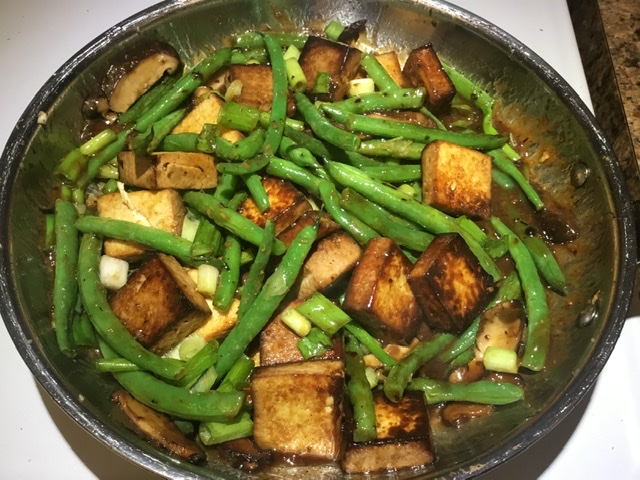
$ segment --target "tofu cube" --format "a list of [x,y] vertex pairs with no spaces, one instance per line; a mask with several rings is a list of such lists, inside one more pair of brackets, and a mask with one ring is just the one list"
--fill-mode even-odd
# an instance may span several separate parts
[[456,216],[463,215],[476,219],[488,219],[491,213],[491,157],[481,152],[444,141],[433,141],[422,152],[422,180],[423,202]]
[[240,301],[238,299],[234,299],[231,304],[228,311],[223,311],[215,307],[210,299],[206,299],[207,304],[210,308],[211,314],[205,323],[195,332],[208,341],[221,338],[229,332],[237,323],[237,314]]
[[434,113],[440,113],[447,110],[456,92],[452,82],[446,72],[443,70],[442,65],[431,44],[414,49],[410,52],[404,66],[403,72],[413,86],[425,86],[427,93],[427,97],[425,102],[425,106]]
[[344,310],[370,328],[374,334],[389,342],[407,342],[413,338],[421,322],[421,311],[406,278],[412,267],[411,263],[392,239],[381,237],[369,241],[359,263],[353,271],[346,293],[343,305]]
[[[383,392],[377,390],[374,394],[374,399],[377,433],[377,439],[364,443],[348,442],[341,463],[343,470],[348,474],[381,472],[386,471],[390,472],[408,468],[413,468],[430,465],[435,459],[431,439],[428,412],[421,392],[406,392],[400,403],[393,403],[387,400]],[[347,436],[352,439],[352,434]]]
[[[264,112],[270,111],[273,100],[273,76],[271,66],[266,65],[252,64],[246,65],[237,64],[229,66],[228,77],[228,82],[239,81],[243,84],[240,94],[232,99],[233,101],[256,108]],[[289,93],[287,109],[289,115],[294,112],[294,104],[292,98]]]
[[457,234],[443,234],[437,236],[418,259],[408,277],[409,284],[425,315],[426,322],[435,329],[456,333],[465,329],[489,302],[495,289],[495,285],[490,275],[485,272],[462,238]]
[[[184,216],[186,211],[180,196],[174,189],[152,191],[148,190],[129,192],[124,196],[119,193],[111,193],[100,196],[97,201],[97,208],[100,216],[147,225],[170,232],[176,235],[181,235]],[[104,243],[104,254],[129,261],[139,259],[145,252],[144,247],[135,243],[114,239],[106,239]]]
[[346,276],[356,265],[362,253],[360,245],[346,232],[340,231],[319,241],[314,250],[306,260],[296,286],[298,299],[306,299],[317,291],[324,291]]
[[261,227],[264,227],[268,219],[274,221],[276,236],[297,220],[301,215],[311,209],[311,205],[303,194],[295,188],[293,184],[285,180],[267,176],[262,179],[270,204],[270,208],[264,213],[260,212],[254,200],[250,197],[245,200],[238,209],[239,213],[251,220]]
[[123,151],[118,156],[119,179],[123,184],[150,189],[204,189],[216,187],[218,174],[213,156],[197,152],[155,152],[150,155],[138,155],[131,151]]
[[312,92],[318,75],[325,72],[330,75],[330,85],[328,95],[319,96],[318,100],[335,101],[344,98],[349,86],[349,81],[355,78],[359,69],[362,52],[355,48],[323,38],[310,35],[301,52],[299,62],[308,83],[308,91]]
[[[199,95],[195,105],[172,131],[173,134],[182,133],[200,133],[205,124],[217,124],[220,111],[224,104],[224,100],[212,91]],[[244,137],[240,131],[234,129],[222,128],[220,133],[222,137],[230,141],[234,142]]]
[[[260,335],[260,364],[264,366],[295,362],[301,362],[305,360],[296,345],[301,338],[282,322],[280,314],[278,315],[264,328]],[[314,360],[341,359],[343,355],[342,343],[336,335],[333,349],[329,350],[319,357],[314,358]],[[286,308],[293,308],[303,302],[298,300],[294,300]]]
[[374,55],[375,57],[388,74],[392,77],[396,84],[401,88],[410,88],[411,84],[407,79],[404,74],[396,51],[391,51]]
[[162,354],[169,350],[204,324],[211,312],[203,296],[197,292],[197,287],[184,268],[172,257],[162,254],[158,254],[144,264],[133,273],[125,285],[110,298],[110,305],[114,313],[121,321],[138,342],[155,353]]
[[342,449],[342,430],[344,382],[344,366],[341,360],[317,360],[269,366],[262,366],[255,369],[250,382],[250,389],[254,412],[254,439],[259,448],[272,451],[283,456],[298,457],[328,461],[337,461]]

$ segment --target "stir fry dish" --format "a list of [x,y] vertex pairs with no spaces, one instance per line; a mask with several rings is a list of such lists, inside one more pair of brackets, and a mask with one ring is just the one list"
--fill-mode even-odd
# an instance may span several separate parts
[[400,51],[371,48],[364,21],[346,27],[332,20],[322,32],[243,32],[202,59],[182,59],[171,45],[155,43],[130,52],[111,67],[83,104],[84,127],[77,144],[54,168],[58,184],[54,211],[46,216],[54,272],[52,313],[58,347],[66,356],[87,359],[119,385],[112,398],[138,434],[178,457],[197,464],[214,455],[248,472],[285,464],[333,465],[348,474],[434,468],[439,458],[432,434],[433,425],[455,431],[514,402],[526,401],[526,379],[544,370],[551,343],[548,296],[566,294],[566,282],[553,250],[578,236],[568,224],[561,239],[537,220],[549,197],[530,179],[516,140],[493,120],[494,98],[439,56],[431,43]]

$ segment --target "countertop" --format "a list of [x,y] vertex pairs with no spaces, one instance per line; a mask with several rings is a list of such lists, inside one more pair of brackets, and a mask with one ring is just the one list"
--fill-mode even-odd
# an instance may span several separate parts
[[[542,0],[535,2],[514,2],[494,0],[450,0],[494,22],[528,45],[534,45],[541,37],[553,42],[555,47],[544,51],[544,59],[563,75],[582,97],[591,95],[596,113],[633,182],[631,188],[634,200],[640,205],[640,184],[637,161],[640,156],[640,2],[636,0]],[[635,382],[628,382],[621,390],[610,373],[639,363],[640,353],[635,346],[640,333],[640,302],[635,303],[619,343],[594,389],[556,429],[516,459],[484,477],[491,480],[505,480],[511,478],[602,478],[608,475],[620,479],[640,478],[640,460],[637,456],[637,447],[640,443],[640,418],[628,412],[638,412]],[[0,470],[2,478],[50,478],[151,479],[156,477],[130,464],[93,438],[70,419],[36,383],[5,334],[0,337],[0,350],[4,355],[0,372],[11,387],[11,394],[4,395],[0,417],[3,433],[0,437]],[[47,38],[47,51],[32,62],[36,74],[27,76],[5,72],[4,91],[12,92],[10,98],[3,98],[4,117],[0,122],[11,123],[5,131],[0,131],[0,149],[22,109],[51,73],[81,46],[100,32],[138,10],[152,4],[155,0],[130,0],[126,2],[101,2],[94,0],[61,0],[55,3],[38,0],[7,2],[0,21],[0,50],[9,65],[23,65],[25,52],[42,46],[42,38]],[[564,56],[564,47],[574,48],[573,35],[555,28],[566,19],[566,4],[570,10],[589,88],[588,93],[580,67]],[[550,14],[552,7],[560,7],[561,15]],[[599,29],[603,36],[595,40],[593,32]]]

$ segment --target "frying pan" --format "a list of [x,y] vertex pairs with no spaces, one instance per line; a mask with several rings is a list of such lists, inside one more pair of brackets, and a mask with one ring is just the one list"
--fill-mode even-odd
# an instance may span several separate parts
[[[463,441],[439,438],[439,465],[433,476],[467,477],[486,471],[525,449],[552,428],[590,388],[609,355],[620,332],[632,292],[636,250],[630,201],[614,155],[589,113],[570,88],[533,53],[493,26],[443,2],[264,2],[218,1],[210,2],[165,3],[151,9],[107,32],[69,62],[49,81],[24,114],[2,157],[6,170],[0,185],[0,212],[4,220],[0,232],[3,259],[0,268],[3,301],[1,313],[21,354],[44,388],[81,425],[127,457],[156,472],[173,477],[179,474],[237,476],[237,472],[222,466],[201,470],[181,464],[145,444],[110,417],[109,392],[115,384],[93,372],[87,362],[66,360],[57,351],[50,327],[47,306],[51,280],[40,257],[41,215],[39,206],[46,204],[54,162],[74,145],[81,121],[79,113],[82,99],[121,51],[147,39],[164,39],[176,47],[185,58],[192,58],[228,34],[270,25],[276,28],[290,28],[322,19],[337,18],[345,23],[366,17],[371,35],[378,44],[410,48],[431,40],[441,55],[495,94],[503,108],[498,112],[519,138],[527,138],[531,149],[530,168],[545,187],[574,211],[581,235],[575,258],[564,259],[571,284],[570,306],[554,304],[554,348],[549,372],[529,378],[527,403],[504,409],[486,422],[474,422]],[[576,319],[593,304],[596,318],[585,328],[576,327]],[[589,171],[587,181],[577,189],[571,184],[576,171]],[[38,127],[34,119],[38,111],[49,112],[47,126]],[[536,153],[548,149],[553,152],[552,160],[541,163]],[[598,302],[590,303],[597,292]]]

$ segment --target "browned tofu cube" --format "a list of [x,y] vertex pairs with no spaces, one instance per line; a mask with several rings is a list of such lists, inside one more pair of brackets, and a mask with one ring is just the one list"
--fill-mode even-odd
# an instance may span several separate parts
[[[217,124],[220,111],[224,104],[224,100],[212,91],[202,94],[200,94],[197,99],[195,105],[172,131],[172,133],[200,133],[205,124]],[[239,131],[234,129],[222,128],[220,134],[224,138],[230,141],[234,142],[243,138],[243,134]]]
[[254,412],[254,439],[259,448],[272,451],[285,457],[292,456],[329,461],[337,460],[342,450],[342,429],[344,382],[344,366],[341,360],[317,360],[255,368],[251,378],[250,389]]
[[341,231],[320,240],[305,262],[301,275],[298,280],[297,291],[297,297],[304,300],[317,291],[324,291],[333,285],[340,279],[345,277],[355,266],[360,258],[362,251],[360,246],[348,233]]
[[397,85],[401,88],[408,88],[412,86],[406,78],[402,70],[397,52],[393,51],[383,53],[375,54],[375,57],[388,74],[390,75]]
[[238,319],[237,316],[239,304],[239,299],[234,299],[226,312],[219,309],[213,305],[211,300],[207,299],[207,303],[211,311],[211,314],[205,323],[195,332],[208,341],[221,338],[229,332],[236,324]]
[[450,332],[459,332],[465,329],[482,310],[491,299],[495,286],[491,276],[485,272],[462,238],[457,234],[444,234],[437,236],[418,259],[408,277],[409,284],[425,315],[427,323],[434,328]]
[[422,154],[422,179],[423,201],[452,215],[465,215],[471,218],[480,219],[487,219],[491,213],[491,158],[487,155],[478,151],[443,141],[435,141],[426,146]]
[[327,213],[314,210],[309,210],[304,213],[293,223],[278,235],[278,239],[284,242],[288,247],[304,227],[314,225],[318,222],[318,229],[317,238],[318,240],[330,235],[342,229]]
[[270,207],[266,212],[261,213],[254,200],[250,197],[245,200],[238,209],[239,213],[263,228],[267,220],[272,220],[275,224],[275,231],[277,235],[287,228],[303,214],[312,208],[306,197],[289,182],[281,179],[265,176],[262,181],[270,203]]
[[[247,65],[236,64],[229,66],[228,77],[228,82],[239,81],[243,84],[240,94],[232,99],[235,102],[253,107],[265,112],[270,111],[273,100],[273,77],[271,67],[267,65],[251,64]],[[294,109],[293,97],[288,95],[287,111],[289,115],[293,115]]]
[[[281,315],[278,315],[267,325],[260,335],[260,364],[266,366],[294,362],[300,362],[305,360],[297,346],[300,337],[281,321]],[[337,337],[334,341],[334,347],[318,357],[313,360],[328,359],[341,359],[343,354],[342,342]],[[286,308],[294,308],[302,302],[294,299]]]
[[123,287],[116,291],[110,299],[110,304],[114,313],[137,340],[144,346],[156,353],[163,354],[204,324],[211,312],[203,296],[197,292],[196,285],[181,265],[172,257],[162,254],[158,254],[138,268],[131,276]]
[[392,239],[381,237],[369,241],[357,267],[353,271],[342,306],[348,313],[370,328],[377,335],[389,342],[405,342],[411,340],[417,331],[421,318],[421,311],[406,278],[412,267],[411,263]]
[[413,86],[425,86],[427,93],[427,97],[425,103],[428,109],[435,113],[439,113],[448,109],[456,91],[447,73],[443,70],[442,65],[433,47],[429,44],[415,49],[411,51],[405,63],[403,71],[405,75]]
[[299,61],[308,83],[308,91],[313,91],[317,76],[321,73],[327,72],[330,77],[329,94],[320,98],[324,100],[337,101],[344,97],[348,89],[350,80],[355,78],[359,68],[359,64],[362,52],[355,48],[319,37],[309,36],[301,53]]
[[[344,471],[350,474],[400,470],[406,468],[428,466],[435,460],[431,440],[428,412],[421,392],[407,392],[399,403],[389,402],[381,391],[375,391],[374,395],[377,435],[377,439],[364,443],[348,442],[341,464]],[[347,436],[352,439],[352,434]]]
[[[177,235],[181,235],[184,216],[186,211],[180,196],[175,190],[167,189],[153,191],[145,190],[130,192],[124,196],[119,193],[111,193],[100,196],[97,201],[97,208],[100,216],[151,226]],[[104,243],[104,253],[110,256],[127,260],[134,260],[145,254],[145,248],[135,243],[114,239],[106,239]]]
[[201,189],[212,188],[217,185],[217,172],[213,156],[207,154],[195,152],[155,152],[150,155],[137,155],[131,151],[123,151],[118,156],[119,180],[125,184],[148,189]]

